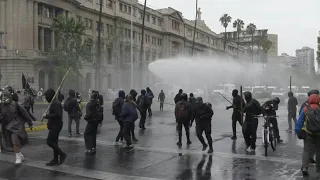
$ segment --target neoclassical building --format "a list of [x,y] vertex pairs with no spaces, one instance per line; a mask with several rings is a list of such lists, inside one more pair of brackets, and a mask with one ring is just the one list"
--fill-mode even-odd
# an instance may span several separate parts
[[[167,58],[184,54],[191,54],[192,48],[193,32],[195,20],[188,20],[183,17],[182,13],[172,8],[158,9],[146,8],[144,44],[142,59],[140,57],[140,46],[142,38],[142,27],[143,5],[136,0],[103,0],[102,11],[102,58],[101,62],[102,76],[101,86],[103,90],[110,88],[130,88],[130,65],[131,13],[133,25],[133,43],[134,79],[136,83],[145,86],[154,83],[154,78],[147,68],[148,63],[161,58]],[[100,0],[0,0],[0,86],[8,84],[18,89],[21,88],[21,73],[25,74],[29,82],[35,89],[53,87],[58,85],[55,68],[49,61],[44,61],[50,50],[55,48],[56,44],[55,34],[51,28],[53,19],[60,14],[83,22],[86,28],[84,38],[96,41],[98,36],[98,19]],[[197,30],[195,34],[195,54],[203,54],[237,56],[237,44],[229,43],[225,53],[223,49],[223,36],[213,32],[201,18],[201,13],[199,8],[197,23]],[[81,70],[83,89],[95,88],[95,72],[93,64],[85,63]],[[246,56],[246,50],[241,46],[238,53],[242,56]],[[118,29],[122,29],[121,33],[117,33]]]

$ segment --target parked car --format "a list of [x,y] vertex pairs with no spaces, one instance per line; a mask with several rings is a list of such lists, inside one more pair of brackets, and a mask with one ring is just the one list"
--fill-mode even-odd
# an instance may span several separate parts
[[275,88],[271,94],[271,98],[279,97],[278,98],[280,99],[280,103],[285,103],[285,101],[287,97],[287,95],[284,89],[282,88],[276,88],[276,90]]
[[268,98],[270,97],[269,94],[266,89],[266,86],[254,86],[253,91],[252,93],[254,98]]

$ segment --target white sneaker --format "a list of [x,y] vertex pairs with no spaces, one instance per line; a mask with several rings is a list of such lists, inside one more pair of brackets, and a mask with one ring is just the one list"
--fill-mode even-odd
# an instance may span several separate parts
[[24,157],[22,153],[20,151],[20,156],[22,160],[23,162],[25,158]]
[[16,153],[16,159],[15,164],[21,164],[22,163],[22,159],[23,155],[22,157],[20,153]]
[[245,151],[250,151],[250,146],[249,146],[245,148]]
[[254,149],[250,147],[251,148],[248,148],[247,152],[255,152],[255,149]]
[[115,142],[115,146],[118,146],[123,144],[120,142]]

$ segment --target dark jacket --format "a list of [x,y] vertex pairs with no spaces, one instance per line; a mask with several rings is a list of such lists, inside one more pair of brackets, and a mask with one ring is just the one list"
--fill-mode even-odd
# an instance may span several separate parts
[[[137,94],[136,90],[132,89],[131,91],[130,89],[130,95],[131,95],[134,102],[137,102],[137,96],[138,92]],[[124,97],[125,99],[125,96]]]
[[233,104],[231,106],[227,107],[228,109],[233,108],[233,113],[235,113],[240,114],[241,112],[241,101],[242,101],[243,108],[245,105],[245,103],[243,99],[241,100],[241,96],[237,95],[235,95],[233,99]]
[[253,99],[249,100],[246,104],[244,108],[244,112],[246,113],[246,118],[244,119],[249,120],[255,117],[252,116],[263,114],[262,113],[264,112],[263,109],[260,104],[256,99]]
[[[191,123],[193,116],[193,112],[191,106],[189,102],[182,100],[184,101],[180,101],[176,104],[175,109],[175,115],[177,122],[189,122]],[[185,110],[186,116],[184,119],[180,119],[178,116],[178,113],[179,109],[182,105],[185,106]]]
[[278,109],[278,104],[276,103],[272,100],[269,100],[265,102],[262,106],[264,110],[265,114],[265,115],[270,116],[276,116],[276,112]]
[[149,99],[149,101],[152,105],[152,103],[154,96],[153,92],[149,89],[149,91],[148,89],[146,95]]
[[287,105],[288,111],[291,111],[296,112],[297,111],[297,107],[296,107],[298,104],[297,98],[293,96],[291,96],[290,98],[289,96],[288,103],[288,107]]
[[213,109],[212,111],[212,107],[211,109],[207,104],[203,103],[204,104],[197,104],[197,106],[196,106],[194,111],[195,119],[197,125],[207,124],[207,123],[211,122],[212,117],[214,114]]
[[164,92],[160,92],[158,97],[158,101],[164,102],[165,98],[165,96]]
[[54,99],[49,109],[48,114],[43,118],[48,119],[47,127],[49,130],[53,127],[61,126],[63,123],[63,109],[61,103],[58,99]]
[[[138,109],[141,110],[147,110],[150,105],[150,101],[149,103],[150,99],[145,95],[140,95],[138,98],[137,103]],[[142,103],[143,102],[145,103]]]
[[10,147],[12,146],[10,133],[14,133],[20,137],[20,141],[21,145],[24,145],[28,143],[28,136],[25,130],[25,125],[26,121],[31,127],[32,125],[32,120],[29,115],[27,111],[20,105],[17,102],[13,101],[10,104],[2,105],[0,110],[1,122],[2,124],[3,136],[5,140]]
[[[121,90],[119,92],[119,97],[114,101],[119,101],[119,106],[122,108],[123,105],[125,100],[125,92]],[[120,115],[116,115],[115,118],[117,120],[121,120],[121,116]]]
[[137,106],[136,105],[134,101],[129,101],[131,102],[125,102],[122,107],[121,110],[121,115],[123,122],[132,123],[134,123],[138,118]]
[[99,102],[97,100],[93,99],[89,101],[86,107],[86,114],[84,118],[88,123],[94,122],[98,123],[99,121],[97,115],[98,117],[97,111],[97,107],[99,104]]
[[68,116],[71,118],[79,118],[79,117],[81,110],[79,106],[78,102],[75,96],[75,91],[73,90],[69,90],[69,96],[65,102],[65,104],[67,104],[69,110],[70,108],[70,111],[68,111]]
[[301,106],[299,110],[299,113],[301,113],[301,110],[310,103],[308,101],[310,100],[305,101],[305,102],[301,104]]
[[175,104],[177,104],[181,99],[181,94],[183,93],[180,93],[176,94],[176,95],[174,99]]

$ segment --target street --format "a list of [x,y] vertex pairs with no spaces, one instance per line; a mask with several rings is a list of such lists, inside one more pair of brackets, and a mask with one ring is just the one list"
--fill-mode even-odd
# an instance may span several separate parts
[[[231,116],[232,110],[226,111],[225,107],[228,103],[213,104],[214,116],[212,122],[212,132],[214,152],[211,156],[201,151],[202,146],[195,134],[195,127],[191,127],[191,145],[187,148],[185,136],[183,131],[183,144],[180,150],[175,144],[178,140],[173,113],[173,106],[165,105],[165,112],[160,112],[158,103],[153,104],[153,117],[147,119],[146,130],[142,132],[137,126],[138,122],[136,122],[136,134],[139,141],[132,152],[126,153],[123,146],[114,146],[114,141],[120,127],[111,114],[111,104],[107,103],[105,107],[105,120],[98,136],[96,156],[85,156],[85,151],[83,135],[79,136],[68,137],[66,112],[64,115],[64,126],[60,136],[59,146],[69,155],[64,164],[57,167],[46,167],[45,163],[51,160],[53,152],[46,144],[47,131],[42,131],[29,133],[31,144],[21,150],[26,159],[19,167],[14,164],[15,156],[10,152],[3,152],[0,156],[0,179],[47,180],[59,179],[68,180],[89,180],[93,179],[122,180],[172,180],[176,179],[187,180],[191,179],[204,180],[214,180],[231,179],[235,180],[248,179],[253,180],[257,179],[261,180],[304,179],[300,173],[301,157],[303,142],[295,137],[294,133],[289,133],[284,130],[288,128],[286,106],[281,106],[278,112],[278,119],[281,137],[285,142],[278,145],[276,151],[269,149],[268,157],[264,157],[264,150],[262,145],[261,132],[263,122],[260,118],[258,131],[257,148],[255,154],[244,152],[245,146],[240,125],[237,124],[238,140],[231,141]],[[44,111],[46,106],[37,105],[35,115],[40,116]],[[83,132],[86,124],[85,120],[81,120],[81,132]],[[310,166],[311,175],[310,180],[315,174],[315,168]],[[73,124],[73,133],[75,133],[75,124]]]

